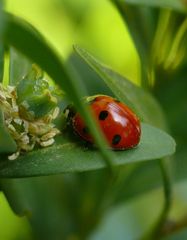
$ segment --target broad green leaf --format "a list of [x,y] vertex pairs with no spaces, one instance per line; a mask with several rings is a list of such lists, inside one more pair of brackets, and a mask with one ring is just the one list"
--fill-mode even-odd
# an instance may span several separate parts
[[91,68],[99,74],[106,84],[121,101],[125,103],[133,109],[144,122],[149,123],[155,126],[160,127],[164,129],[166,124],[165,125],[165,120],[164,115],[160,106],[154,97],[149,93],[145,91],[141,88],[137,86],[122,76],[110,69],[106,66],[101,63],[97,60],[89,53],[78,46],[75,46],[75,50],[79,55],[82,58],[89,64]]
[[58,55],[46,42],[40,34],[30,25],[26,22],[10,14],[6,13],[5,15],[6,23],[6,30],[4,36],[4,41],[9,44],[13,46],[31,60],[39,65],[42,69],[46,71],[51,78],[66,92],[68,99],[74,102],[75,106],[82,115],[92,134],[96,141],[104,160],[105,160],[111,168],[112,164],[112,160],[114,153],[106,151],[105,145],[107,145],[102,134],[95,123],[94,119],[88,109],[82,101],[81,97],[87,95],[86,90],[82,82],[74,68],[69,66],[64,65],[62,59]]
[[[54,174],[60,173],[75,172],[81,172],[91,170],[104,168],[106,165],[102,160],[98,151],[86,149],[74,143],[70,142],[63,144],[32,152],[27,154],[20,157],[16,160],[11,162],[6,160],[2,161],[0,165],[0,177],[23,177]],[[142,134],[141,141],[138,147],[133,149],[118,152],[113,160],[115,166],[116,166],[143,161],[156,159],[173,154],[175,150],[175,143],[173,139],[167,134],[163,131],[146,124],[142,124]]]
[[17,145],[16,144],[10,135],[8,131],[5,126],[3,118],[3,115],[0,109],[0,154],[4,153],[8,153],[15,152],[17,148]]
[[186,12],[187,8],[187,3],[185,1],[177,0],[119,0],[119,2],[122,2],[128,4],[137,5],[153,7],[166,8],[167,8],[178,11],[182,12]]
[[10,47],[10,56],[9,73],[9,85],[13,85],[15,86],[23,77],[27,75],[30,70],[31,70],[32,66],[31,62],[23,55],[17,51],[12,47]]

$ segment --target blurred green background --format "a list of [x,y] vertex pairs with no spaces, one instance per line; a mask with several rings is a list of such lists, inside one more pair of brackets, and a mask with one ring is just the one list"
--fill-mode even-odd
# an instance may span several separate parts
[[105,63],[111,66],[118,72],[123,74],[134,82],[138,83],[140,74],[139,65],[139,60],[135,49],[126,28],[124,28],[124,24],[117,11],[108,0],[98,1],[100,0],[88,0],[90,1],[82,0],[77,1],[71,0],[35,0],[31,1],[17,0],[6,0],[5,5],[7,10],[25,19],[35,26],[59,52],[66,60],[72,51],[72,44],[76,43],[83,46],[92,52]]

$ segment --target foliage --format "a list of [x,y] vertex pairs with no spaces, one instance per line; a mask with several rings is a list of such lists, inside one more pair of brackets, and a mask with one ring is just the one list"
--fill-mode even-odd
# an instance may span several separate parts
[[[18,94],[18,105],[24,105],[26,100],[33,107],[29,112],[35,113],[35,120],[47,116],[54,107],[53,94],[58,101],[57,106],[60,110],[59,116],[54,122],[61,131],[60,135],[56,137],[53,145],[42,149],[37,146],[29,152],[25,152],[13,161],[8,160],[8,154],[16,151],[17,146],[9,131],[5,122],[2,101],[4,95],[0,96],[0,104],[1,108],[0,117],[0,188],[6,196],[9,203],[16,214],[23,214],[27,216],[32,227],[34,239],[88,239],[109,209],[134,198],[147,191],[159,186],[163,188],[164,196],[164,204],[160,203],[160,209],[157,218],[139,239],[158,239],[175,231],[175,224],[167,232],[166,225],[172,195],[171,168],[175,167],[174,178],[173,182],[186,178],[186,127],[185,123],[186,111],[185,71],[186,67],[186,3],[181,1],[112,0],[113,5],[119,12],[126,23],[140,58],[141,66],[141,86],[137,86],[126,78],[102,63],[93,55],[79,45],[74,45],[74,52],[68,61],[63,60],[59,53],[47,42],[39,31],[29,23],[22,19],[4,11],[0,11],[0,34],[4,42],[0,46],[0,80],[5,88],[7,83],[4,78],[8,78],[8,84],[14,86]],[[142,121],[142,137],[138,147],[124,151],[112,151],[108,149],[107,144],[104,138],[82,98],[90,94],[111,94],[128,105],[135,111]],[[74,104],[77,111],[81,113],[95,140],[96,147],[88,148],[78,137],[73,134],[64,119],[63,109],[70,102]],[[38,82],[38,72],[33,73],[33,63],[38,65],[45,73],[41,75]],[[168,133],[174,136],[178,145],[177,151],[173,158],[169,157],[175,152],[175,141]],[[9,57],[8,77],[4,62]],[[48,79],[49,85],[43,87],[44,79]],[[96,85],[87,80],[94,78]],[[177,163],[180,157],[182,167]],[[38,83],[39,93],[35,90]],[[36,176],[38,178],[27,178]]]

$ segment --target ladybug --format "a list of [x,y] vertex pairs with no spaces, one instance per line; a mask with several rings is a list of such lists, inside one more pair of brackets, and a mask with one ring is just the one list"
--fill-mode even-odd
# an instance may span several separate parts
[[[86,101],[89,105],[100,126],[100,127],[103,132],[110,147],[114,150],[123,150],[131,148],[137,146],[140,140],[141,130],[140,122],[138,118],[128,106],[114,98],[104,95],[98,95],[92,96],[87,98]],[[70,107],[65,110],[65,113],[75,133],[79,135],[82,139],[89,143],[93,144],[94,143],[93,139],[86,126],[83,119],[79,113],[75,111]]]

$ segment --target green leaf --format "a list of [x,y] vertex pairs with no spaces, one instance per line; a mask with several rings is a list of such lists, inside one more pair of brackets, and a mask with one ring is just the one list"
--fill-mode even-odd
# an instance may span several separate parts
[[[70,142],[69,143],[59,144],[59,145],[36,151],[26,154],[20,157],[16,160],[11,162],[6,160],[0,162],[0,177],[25,177],[43,175],[72,172],[81,172],[90,170],[99,169],[106,167],[106,164],[102,160],[98,151],[89,149],[86,149],[74,143]],[[146,124],[142,124],[142,135],[140,145],[136,148],[124,151],[118,151],[113,161],[115,166],[116,166],[143,161],[156,159],[173,154],[175,150],[175,143],[173,139],[167,134],[163,131]]]
[[75,46],[75,50],[79,55],[82,58],[89,64],[91,68],[98,73],[107,85],[120,100],[125,103],[135,111],[142,121],[164,129],[166,125],[164,115],[162,110],[159,104],[156,100],[151,94],[139,87],[134,84],[122,76],[110,69],[106,66],[101,63],[97,60],[89,53],[78,46]]
[[3,115],[0,109],[0,153],[8,153],[15,152],[17,148],[17,145],[16,144],[10,135],[6,127],[5,126],[3,118]]
[[74,68],[70,65],[66,66],[56,52],[50,47],[39,33],[30,25],[26,22],[10,14],[6,13],[5,15],[6,23],[6,30],[4,36],[4,41],[9,44],[13,46],[25,55],[34,62],[38,64],[42,69],[46,71],[51,78],[65,91],[69,100],[73,101],[78,111],[80,112],[89,128],[91,133],[95,139],[98,146],[102,155],[104,160],[108,163],[108,166],[112,167],[112,160],[114,153],[106,151],[106,142],[102,134],[99,130],[91,114],[88,109],[83,102],[81,98],[86,95],[86,90],[82,82]]
[[185,1],[175,0],[119,0],[119,2],[122,2],[128,4],[137,5],[153,7],[166,8],[167,8],[178,11],[182,12],[186,12],[187,8],[187,3]]

